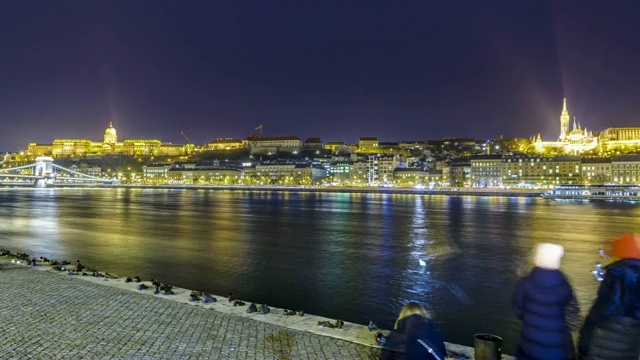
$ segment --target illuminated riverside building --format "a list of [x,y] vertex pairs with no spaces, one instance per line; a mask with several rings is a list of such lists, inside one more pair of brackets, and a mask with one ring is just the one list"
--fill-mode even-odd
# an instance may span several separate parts
[[429,182],[429,174],[425,171],[419,168],[398,168],[393,171],[394,181],[395,185],[401,187],[413,187],[417,185],[423,185]]
[[159,156],[166,155],[173,156],[186,155],[189,151],[189,145],[176,145],[165,143],[159,140],[153,139],[127,139],[122,142],[118,142],[116,130],[111,123],[104,133],[103,142],[96,142],[88,139],[70,138],[57,139],[53,140],[52,144],[43,144],[29,143],[25,154],[31,156],[51,156],[55,158],[60,157],[98,155],[111,154],[134,155],[154,155]]
[[584,184],[590,185],[591,184],[606,184],[611,183],[612,167],[612,158],[586,157],[581,159],[582,165],[582,177]]
[[580,125],[577,125],[574,118],[573,129],[569,130],[570,116],[567,107],[566,97],[563,101],[563,108],[560,117],[560,133],[557,141],[543,141],[538,133],[533,142],[536,152],[543,153],[546,151],[556,151],[567,154],[577,154],[594,149],[598,146],[598,138],[593,136],[592,132],[587,130],[585,126],[583,130]]
[[376,169],[370,169],[377,173],[378,182],[381,184],[389,184],[394,182],[394,170],[401,168],[407,168],[407,163],[405,158],[401,156],[397,155],[377,155]]
[[475,156],[470,159],[471,175],[471,186],[476,187],[497,187],[502,185],[502,155],[478,155],[480,156]]
[[517,155],[513,156],[503,157],[502,162],[502,182],[505,187],[520,187],[549,188],[557,185],[578,184],[582,184],[581,158],[577,156],[568,156],[550,157]]
[[636,184],[640,183],[640,155],[634,154],[629,154],[627,155],[620,155],[612,157],[611,162],[611,178],[614,184]]

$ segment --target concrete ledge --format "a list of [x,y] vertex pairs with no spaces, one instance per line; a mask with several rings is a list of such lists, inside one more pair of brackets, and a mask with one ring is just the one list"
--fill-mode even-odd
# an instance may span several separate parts
[[[186,306],[196,306],[234,316],[250,319],[299,331],[346,341],[374,348],[380,348],[374,341],[375,331],[369,331],[367,326],[355,323],[345,322],[343,329],[320,327],[317,323],[324,320],[334,324],[336,320],[320,316],[308,314],[301,316],[283,316],[284,309],[268,305],[271,312],[263,315],[258,312],[252,313],[246,313],[247,306],[252,302],[238,299],[245,302],[245,306],[234,306],[226,297],[210,294],[218,300],[213,303],[205,304],[201,302],[189,302],[189,295],[193,290],[172,286],[173,295],[153,294],[154,288],[150,281],[134,282],[126,283],[126,277],[113,278],[75,275],[68,275],[66,271],[54,270],[49,264],[39,263],[35,266],[12,263],[4,256],[0,261],[0,269],[11,267],[27,267],[37,271],[42,271],[61,276],[134,292],[141,295],[158,298],[173,302],[182,303]],[[470,359],[474,358],[473,348],[451,343],[445,343],[448,351],[457,356],[451,359],[457,359],[461,356]],[[143,290],[137,290],[138,284],[145,284],[150,288]],[[502,359],[513,359],[513,357],[504,355]],[[376,330],[387,334],[390,330]]]

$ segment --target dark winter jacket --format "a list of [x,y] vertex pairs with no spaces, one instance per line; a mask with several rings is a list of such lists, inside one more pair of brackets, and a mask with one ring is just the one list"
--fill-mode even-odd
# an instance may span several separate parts
[[522,327],[519,345],[516,357],[522,359],[558,360],[573,359],[573,344],[571,336],[566,320],[566,310],[574,298],[572,289],[565,277],[559,270],[551,270],[534,267],[530,274],[520,280],[517,285],[513,300],[513,306],[517,316],[522,320]]
[[579,351],[580,358],[594,360],[638,360],[640,356],[640,259],[623,259],[615,262],[605,268],[606,272],[604,279],[599,288],[598,295],[580,332]]
[[[385,347],[381,353],[381,360],[397,360],[401,359],[408,360],[428,360],[445,359],[446,351],[442,335],[436,328],[433,322],[419,315],[411,315],[399,321],[398,329],[391,332],[387,337]],[[435,354],[435,356],[429,352],[429,347]]]

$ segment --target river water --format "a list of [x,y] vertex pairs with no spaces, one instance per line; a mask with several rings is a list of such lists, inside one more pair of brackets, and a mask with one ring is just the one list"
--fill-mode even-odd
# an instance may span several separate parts
[[506,353],[514,353],[520,326],[510,307],[511,294],[519,275],[529,269],[531,248],[537,242],[557,242],[565,247],[563,270],[573,284],[583,313],[587,310],[598,286],[590,272],[598,258],[597,252],[605,240],[621,233],[640,231],[640,204],[631,203],[559,201],[532,198],[462,196],[325,193],[274,191],[167,190],[144,189],[0,189],[0,247],[56,259],[81,260],[83,264],[124,276],[140,275],[144,279],[155,278],[178,286],[222,295],[232,292],[240,299],[366,324],[372,319],[385,328],[390,328],[402,305],[411,299],[425,304],[433,313],[447,341],[471,345],[474,332],[490,332],[504,337]]

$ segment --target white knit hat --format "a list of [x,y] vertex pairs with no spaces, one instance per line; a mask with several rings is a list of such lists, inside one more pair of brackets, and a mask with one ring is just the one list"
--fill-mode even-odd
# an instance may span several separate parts
[[560,268],[560,263],[564,253],[563,246],[549,243],[541,243],[536,246],[534,258],[534,262],[535,266],[545,269],[556,270]]

